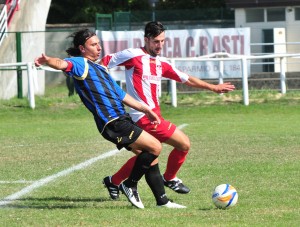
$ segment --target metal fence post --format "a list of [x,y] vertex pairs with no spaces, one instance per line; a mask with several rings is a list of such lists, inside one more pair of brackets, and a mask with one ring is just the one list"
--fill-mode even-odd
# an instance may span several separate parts
[[33,110],[35,107],[35,102],[34,89],[33,74],[33,70],[36,70],[36,68],[34,67],[32,62],[28,62],[27,65],[28,84],[28,97],[30,105],[30,106]]
[[281,92],[282,94],[286,94],[286,66],[285,68],[286,58],[284,57],[280,57],[280,76]]
[[[16,57],[17,62],[22,62],[21,39],[21,32],[16,32]],[[18,98],[23,98],[23,93],[22,76],[22,70],[20,66],[18,66],[17,69],[17,76],[18,94]]]
[[219,84],[223,84],[224,80],[223,82],[224,72],[224,62],[225,61],[221,60],[219,62]]
[[242,57],[242,76],[243,92],[243,97],[244,105],[248,106],[249,104],[249,99],[248,82],[248,74],[247,59],[246,57]]
[[[172,96],[171,100],[172,104],[173,107],[177,107],[177,93],[176,82],[175,80],[171,80],[171,98]],[[175,60],[173,59],[171,59],[171,63],[175,68]]]

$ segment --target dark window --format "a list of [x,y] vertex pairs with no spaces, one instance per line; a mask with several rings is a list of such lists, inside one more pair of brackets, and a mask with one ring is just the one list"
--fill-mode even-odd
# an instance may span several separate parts
[[300,8],[295,8],[295,20],[300,20]]
[[247,23],[256,22],[264,22],[264,9],[246,9],[246,21]]
[[268,22],[277,21],[285,21],[285,8],[270,8],[272,9],[267,9],[267,20]]

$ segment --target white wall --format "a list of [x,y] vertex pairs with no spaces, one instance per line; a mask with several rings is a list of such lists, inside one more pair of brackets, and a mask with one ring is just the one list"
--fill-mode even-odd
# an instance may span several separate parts
[[[43,32],[39,33],[26,33],[26,31],[45,31],[46,20],[50,6],[51,0],[22,0],[19,6],[19,10],[15,14],[8,29],[9,32],[14,32],[19,31],[23,32],[21,37],[22,39],[22,62],[33,62],[34,58],[45,51],[45,35]],[[17,73],[14,71],[0,71],[0,99],[8,99],[17,95]],[[8,37],[3,42],[0,49],[0,63],[12,63],[16,62],[16,41],[14,33],[9,33]],[[45,77],[43,71],[38,71],[38,86],[35,92],[37,94],[44,94],[45,86]],[[28,91],[27,80],[27,74],[24,70],[22,74],[23,84],[23,96],[26,97]]]
[[[251,27],[251,43],[263,43],[263,30],[268,29],[281,28],[285,28],[285,33],[286,37],[285,38],[287,43],[292,42],[300,42],[299,27],[300,29],[300,21],[295,21],[295,7],[285,7],[286,15],[286,21],[268,22],[246,23],[246,10],[241,8],[235,10],[235,27]],[[294,63],[299,60],[294,59],[290,58],[287,67],[287,71],[291,72],[296,71],[300,72],[300,65]],[[286,46],[287,53],[300,53],[300,44],[295,44],[291,45]],[[261,46],[251,46],[251,53],[263,53],[263,47]]]

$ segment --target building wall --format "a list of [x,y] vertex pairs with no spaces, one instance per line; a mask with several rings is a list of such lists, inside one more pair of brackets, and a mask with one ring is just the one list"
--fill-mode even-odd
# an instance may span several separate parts
[[242,0],[244,1],[238,0],[225,0],[226,2],[227,7],[232,8],[239,8],[262,7],[289,6],[295,6],[300,5],[300,0]]
[[[50,6],[51,0],[31,0],[29,1],[21,1],[18,10],[16,11],[8,29],[8,37],[3,42],[0,49],[0,63],[11,63],[16,62],[16,43],[15,32],[21,32],[21,40],[22,48],[21,52],[22,62],[33,62],[35,57],[45,52],[45,32],[39,32],[33,33],[30,31],[44,31],[47,17]],[[10,71],[0,71],[1,80],[0,81],[0,99],[8,99],[17,95],[17,75],[16,71]],[[37,85],[35,89],[35,94],[44,94],[45,84],[44,71],[39,71],[37,78]],[[27,71],[22,71],[22,87],[23,95],[25,98],[28,92]]]
[[[259,8],[264,10],[265,22],[258,22],[246,23],[246,11],[250,8],[239,8],[235,9],[235,27],[251,27],[251,53],[256,54],[263,53],[263,45],[252,45],[254,44],[263,43],[264,39],[264,35],[263,31],[267,29],[284,28],[286,37],[285,38],[287,43],[291,43],[286,45],[286,53],[300,53],[300,38],[299,34],[300,20],[295,20],[295,11],[296,7],[286,6],[276,7],[285,9],[285,21],[281,21],[269,22],[266,21],[266,10],[269,8]],[[299,59],[290,59],[288,61],[287,70],[290,72],[296,71],[300,71]],[[262,66],[260,68],[256,68],[257,72],[263,71]],[[299,42],[298,45],[294,43]],[[271,8],[276,8],[275,6]]]

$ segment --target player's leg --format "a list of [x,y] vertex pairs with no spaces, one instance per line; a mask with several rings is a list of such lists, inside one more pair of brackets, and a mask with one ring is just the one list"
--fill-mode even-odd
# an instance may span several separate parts
[[174,148],[170,153],[168,158],[168,162],[166,170],[164,174],[165,179],[168,180],[175,178],[177,173],[184,162],[190,148],[190,143],[189,139],[182,131],[177,128],[176,129],[169,139],[164,142],[165,143],[170,145],[174,147]]
[[116,173],[111,176],[107,176],[103,179],[103,183],[107,189],[111,199],[115,200],[119,198],[119,186],[123,181],[127,179],[132,171],[132,169],[136,160],[137,156],[134,156],[128,160]]
[[[167,166],[166,175],[170,176],[169,177],[167,182],[164,178],[165,185],[170,188],[176,192],[181,193],[187,193],[190,191],[189,188],[182,184],[182,181],[176,177],[176,174],[180,168],[184,161],[190,146],[189,140],[187,136],[174,125],[168,121],[161,119],[161,125],[154,125],[150,123],[148,119],[145,117],[138,122],[139,126],[160,140],[160,142],[166,142],[175,147],[169,156],[169,160]],[[107,188],[112,199],[118,199],[118,187],[121,182],[128,178],[130,174],[136,159],[136,157],[132,157],[110,178],[109,176],[105,177],[103,181]],[[149,185],[150,189],[153,186]]]
[[116,173],[111,176],[111,182],[115,185],[120,185],[123,181],[129,177],[129,175],[131,172],[137,157],[138,156],[134,156],[127,160],[127,161]]
[[152,162],[158,157],[161,151],[162,147],[160,142],[148,133],[146,131],[142,131],[142,132],[135,142],[129,145],[130,148],[134,151],[141,151],[141,152],[137,157],[130,175],[126,181],[126,183],[128,186],[136,184],[142,177],[149,168],[150,167]]
[[[186,207],[169,201],[165,193],[164,182],[158,167],[158,163],[153,163],[149,169],[145,174],[145,178],[155,197],[157,202],[157,206],[164,206],[170,208],[184,208]],[[177,135],[176,130],[176,126],[172,124],[172,123],[161,118],[161,123],[158,125],[153,125],[145,118],[138,122],[138,125],[142,128],[147,131],[161,142],[163,142],[171,138],[175,140],[176,136],[180,136],[185,137],[186,145],[182,142],[177,144],[179,148],[189,148],[189,140],[186,135],[180,135],[181,130]],[[188,191],[190,190],[181,183],[179,189],[177,187],[176,190],[177,192]],[[171,136],[175,133],[175,136]],[[181,167],[179,165],[178,169]],[[172,182],[173,183],[174,179]]]
[[[146,171],[145,176],[146,180],[154,195],[156,199],[157,205],[160,206],[170,208],[185,208],[187,207],[174,203],[169,200],[165,193],[164,184],[158,166],[158,159],[155,159],[151,164],[150,168]],[[143,208],[141,204],[141,200],[137,191],[137,186],[134,181],[132,184],[128,184],[126,179],[125,183],[121,183],[120,188],[127,197],[131,203],[140,208]],[[136,156],[138,157],[133,157],[127,161],[127,163],[122,167],[120,172],[125,171],[125,169],[130,170],[130,169],[134,172],[133,168],[128,168],[128,163],[130,167],[135,163],[131,163],[139,160],[140,155]],[[145,148],[143,142],[139,145],[138,142],[140,141],[136,141],[136,142],[132,148],[137,149],[150,149],[147,147]],[[155,142],[148,139],[145,139],[151,143]],[[109,191],[112,198],[112,192],[110,192],[109,187],[107,187]],[[106,177],[105,179],[110,179],[110,177]],[[114,187],[118,188],[117,186]],[[122,175],[122,173],[119,174]]]
[[182,131],[177,128],[176,129],[169,139],[164,142],[174,147],[174,148],[169,155],[166,170],[164,174],[163,173],[163,178],[165,186],[166,186],[178,193],[185,194],[190,192],[190,189],[182,183],[182,181],[178,178],[176,177],[177,173],[183,164],[190,148],[190,143],[189,139]]
[[[137,157],[132,157],[114,174],[110,177],[111,176],[108,176],[103,179],[103,183],[107,188],[112,199],[117,199],[118,197],[115,192],[118,190],[118,186],[125,180],[128,178],[131,172]],[[149,119],[145,116],[137,123],[138,126],[146,131],[151,134],[158,126],[151,123]],[[161,127],[167,127],[165,124]],[[172,130],[172,132],[170,134],[174,132]]]
[[175,125],[161,117],[160,116],[161,123],[158,125],[153,125],[146,117],[142,117],[136,124],[143,129],[148,132],[156,138],[162,143],[166,143],[174,147],[169,156],[166,170],[164,174],[164,181],[165,185],[173,190],[178,193],[182,193],[184,194],[189,193],[190,189],[184,185],[180,179],[175,176],[184,162],[190,148],[190,142],[188,137],[180,130]]
[[141,151],[141,153],[137,155],[137,157],[131,172],[128,178],[120,185],[120,189],[126,196],[131,203],[135,206],[139,208],[144,208],[138,193],[137,188],[137,184],[144,174],[148,171],[150,167],[152,162],[156,159],[160,153],[161,149],[161,143],[152,136],[143,130],[142,132],[135,142],[129,145],[130,148],[135,151]]
[[[155,138],[148,133],[144,131],[133,123],[129,115],[125,115],[120,117],[116,120],[108,124],[104,129],[101,135],[106,139],[116,144],[118,149],[120,149],[124,147],[128,150],[134,151],[138,151],[141,153],[137,157],[131,172],[127,180],[123,182],[120,186],[120,188],[127,197],[130,202],[135,206],[139,208],[144,208],[144,207],[138,195],[137,190],[137,184],[138,182],[149,168],[151,164],[158,156],[162,148],[161,143]],[[97,118],[95,118],[96,123],[99,130],[99,122]],[[118,196],[114,195],[113,198]]]
[[166,143],[174,147],[174,148],[169,155],[166,170],[164,174],[164,180],[165,186],[170,188],[176,192],[185,194],[189,192],[189,188],[184,185],[180,179],[176,177],[177,173],[181,167],[185,160],[187,155],[190,148],[190,141],[188,137],[172,123],[166,120],[161,117],[161,123],[158,125],[154,125],[146,118],[144,117],[137,122],[138,126],[142,128],[163,143]]
[[138,154],[137,152],[136,155],[130,158],[116,173],[111,176],[105,176],[102,182],[107,189],[110,197],[112,198],[110,199],[117,200],[119,197],[119,187],[122,182],[127,179],[132,171],[134,165]]
[[147,183],[152,191],[156,200],[157,206],[161,207],[174,208],[186,208],[185,206],[181,205],[175,203],[170,201],[167,196],[165,192],[165,190],[163,180],[160,172],[158,163],[154,164],[153,164],[145,174],[145,178]]

